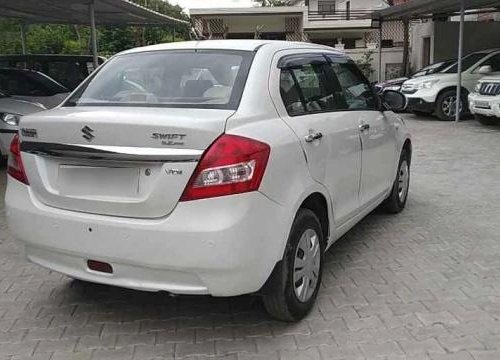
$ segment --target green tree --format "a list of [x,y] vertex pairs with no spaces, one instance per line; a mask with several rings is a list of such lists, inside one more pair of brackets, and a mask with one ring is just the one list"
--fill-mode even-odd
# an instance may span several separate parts
[[356,63],[367,79],[371,80],[372,77],[375,72],[374,68],[373,70],[373,66],[374,56],[373,58],[374,52],[372,51],[368,51],[364,53],[362,58],[356,61]]
[[[100,54],[110,55],[133,47],[172,41],[174,32],[176,41],[189,39],[189,29],[187,25],[178,24],[174,26],[169,23],[162,26],[152,27],[106,26],[98,27],[98,40]],[[26,27],[28,53],[62,54],[90,54],[90,32],[88,26],[60,25],[31,25]],[[0,20],[0,54],[12,54],[21,53],[22,49],[19,23],[11,20]],[[181,7],[172,5],[166,1],[158,0],[133,0],[138,4],[172,17],[189,21],[188,16],[183,12]]]

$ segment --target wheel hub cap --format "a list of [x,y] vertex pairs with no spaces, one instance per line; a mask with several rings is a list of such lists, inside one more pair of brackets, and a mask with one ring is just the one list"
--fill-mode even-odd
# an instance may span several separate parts
[[409,185],[409,168],[407,160],[403,161],[400,167],[398,175],[398,189],[399,201],[404,202],[408,193]]
[[[457,98],[456,96],[452,96],[445,99],[444,100],[442,104],[442,109],[444,114],[450,117],[452,117],[456,115],[456,104]],[[460,101],[460,112],[462,112],[463,106],[462,101]]]
[[293,282],[295,294],[298,300],[302,302],[307,302],[313,295],[318,283],[321,257],[320,250],[319,238],[315,230],[311,229],[307,229],[302,235],[299,241],[296,252],[294,262]]

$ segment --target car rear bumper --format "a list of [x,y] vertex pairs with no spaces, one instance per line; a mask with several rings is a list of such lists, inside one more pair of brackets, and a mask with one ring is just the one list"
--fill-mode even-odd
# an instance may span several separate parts
[[[27,258],[37,264],[72,277],[93,282],[148,291],[165,291],[177,294],[208,294],[216,296],[231,296],[255,292],[261,288],[282,256],[292,219],[285,208],[258,192],[190,202],[179,203],[170,216],[164,218],[145,220],[96,215],[69,211],[46,206],[36,199],[29,187],[9,178],[6,199],[8,226],[15,237],[24,243]],[[113,275],[90,270],[87,266],[87,260],[95,260],[110,263],[113,268]]]
[[491,117],[496,117],[500,119],[500,97],[486,96],[474,93],[469,95],[469,108],[471,113],[474,114],[486,116]]

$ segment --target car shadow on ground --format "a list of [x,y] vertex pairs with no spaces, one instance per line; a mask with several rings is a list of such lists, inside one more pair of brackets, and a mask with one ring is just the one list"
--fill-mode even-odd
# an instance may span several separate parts
[[[114,322],[128,323],[137,321],[141,322],[141,333],[159,330],[157,326],[166,326],[160,330],[167,330],[173,327],[178,331],[187,331],[194,328],[212,328],[231,326],[249,326],[263,324],[274,324],[281,327],[296,326],[282,323],[272,320],[267,314],[259,296],[249,295],[227,298],[218,298],[207,296],[173,296],[166,293],[152,293],[84,282],[77,280],[70,280],[57,290],[57,297],[62,297],[65,305],[75,306],[74,315],[90,315],[88,325],[92,325],[104,319]],[[323,284],[318,300],[321,301],[322,291],[339,291],[333,278],[336,268],[347,262],[357,262],[358,248],[366,243],[375,241],[369,231],[381,221],[387,223],[384,219],[390,219],[394,215],[388,215],[379,210],[375,210],[353,229],[336,242],[329,250],[325,256],[325,264]],[[307,318],[311,319],[322,317],[321,310],[316,306]]]

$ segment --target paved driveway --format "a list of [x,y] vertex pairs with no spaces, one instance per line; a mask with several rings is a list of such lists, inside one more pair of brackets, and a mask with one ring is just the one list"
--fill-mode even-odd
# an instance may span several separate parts
[[457,359],[500,359],[500,130],[490,130],[471,121],[457,124],[407,116],[414,135],[415,150],[412,185],[407,211],[397,217],[375,212],[336,244],[327,255],[326,271],[317,307],[307,319],[297,324],[287,324],[270,321],[255,297],[219,299],[193,297],[173,298],[160,294],[150,294],[77,282],[27,263],[6,229],[3,209],[0,215],[0,359],[151,359],[155,358],[240,359]]

